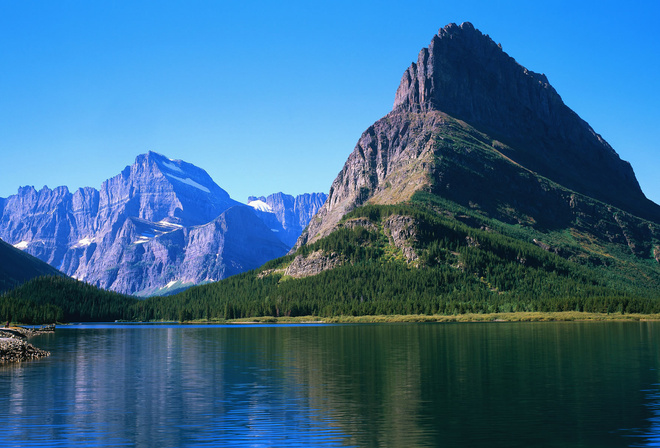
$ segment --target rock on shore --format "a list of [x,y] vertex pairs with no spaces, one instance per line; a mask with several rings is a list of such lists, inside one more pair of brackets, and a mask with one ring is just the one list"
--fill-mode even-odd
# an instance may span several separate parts
[[17,362],[41,358],[50,355],[50,352],[37,348],[23,340],[14,338],[0,338],[0,363],[9,362]]
[[19,327],[14,327],[10,328],[0,328],[0,363],[9,362],[18,362],[36,359],[50,355],[50,352],[35,347],[26,341],[26,337],[42,333],[37,330],[26,329]]

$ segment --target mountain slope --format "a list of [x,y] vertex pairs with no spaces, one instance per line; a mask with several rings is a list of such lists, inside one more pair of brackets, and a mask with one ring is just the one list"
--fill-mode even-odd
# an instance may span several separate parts
[[20,285],[33,278],[41,276],[62,276],[63,274],[44,262],[0,240],[0,293]]
[[86,283],[64,276],[47,276],[34,278],[0,296],[0,316],[3,320],[28,324],[40,324],[60,322],[73,322],[94,321],[105,322],[119,320],[131,319],[135,313],[134,309],[141,302],[136,298],[100,289]]
[[240,205],[230,208],[207,224],[191,227],[166,227],[162,233],[151,222],[127,217],[118,233],[118,237],[109,241],[107,247],[102,240],[99,248],[90,259],[88,275],[97,279],[100,287],[118,291],[117,284],[121,281],[122,288],[138,292],[138,295],[146,295],[172,282],[178,282],[190,285],[217,280],[257,267],[270,260],[285,254],[288,248],[257,218],[249,207]]

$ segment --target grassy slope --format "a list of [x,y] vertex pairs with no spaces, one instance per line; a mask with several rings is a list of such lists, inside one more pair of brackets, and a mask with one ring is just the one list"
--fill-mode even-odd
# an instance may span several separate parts
[[616,277],[620,280],[643,283],[652,288],[660,286],[660,265],[654,255],[660,248],[660,224],[641,219],[596,200],[573,192],[519,165],[502,153],[514,154],[514,150],[460,121],[454,121],[443,133],[442,141],[436,149],[436,167],[431,176],[431,193],[416,192],[413,200],[427,204],[436,211],[450,215],[475,227],[488,226],[504,234],[529,242],[536,240],[567,259],[600,270],[604,275]]
[[604,279],[608,279],[616,288],[631,287],[640,291],[644,291],[643,295],[655,296],[660,286],[660,264],[650,256],[641,257],[630,251],[628,247],[601,239],[585,230],[576,223],[569,227],[546,230],[541,230],[532,225],[507,222],[491,218],[477,208],[465,207],[432,194],[420,192],[413,197],[413,201],[427,206],[439,213],[450,216],[472,227],[488,228],[517,240],[544,246],[550,251],[575,264],[589,269]]

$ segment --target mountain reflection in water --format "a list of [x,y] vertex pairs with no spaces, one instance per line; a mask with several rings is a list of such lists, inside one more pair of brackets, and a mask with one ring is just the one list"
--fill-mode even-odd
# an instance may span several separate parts
[[153,326],[117,325],[68,327],[34,340],[34,344],[53,353],[48,359],[0,367],[0,395],[4,398],[0,418],[0,436],[4,446],[451,446],[493,447],[564,446],[596,447],[654,445],[659,436],[657,399],[659,322],[619,323],[582,323],[413,324],[309,326]]

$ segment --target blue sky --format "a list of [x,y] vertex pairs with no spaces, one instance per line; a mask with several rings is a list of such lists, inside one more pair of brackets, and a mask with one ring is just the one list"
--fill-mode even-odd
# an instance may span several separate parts
[[546,74],[565,102],[610,143],[623,159],[631,162],[645,195],[660,204],[660,147],[655,130],[660,122],[660,1],[567,1],[551,2],[513,1],[300,1],[272,2],[152,1],[0,1],[0,198],[14,194],[21,185],[100,188],[102,181],[117,174],[139,154],[152,150],[202,166],[236,200],[246,201],[248,195],[265,195],[280,191],[291,194],[316,191],[327,192],[364,129],[390,111],[401,75],[438,29],[451,22],[470,21],[525,67]]

